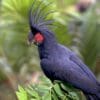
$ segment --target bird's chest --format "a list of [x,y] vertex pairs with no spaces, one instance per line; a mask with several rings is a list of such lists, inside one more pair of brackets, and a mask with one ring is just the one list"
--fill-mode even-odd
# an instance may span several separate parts
[[42,59],[41,61],[41,65],[42,69],[46,76],[52,80],[55,79],[54,77],[56,73],[57,73],[63,69],[65,68],[63,68],[64,64],[64,60],[63,62],[64,59],[59,57],[60,56],[53,56],[55,57],[51,57],[47,59]]

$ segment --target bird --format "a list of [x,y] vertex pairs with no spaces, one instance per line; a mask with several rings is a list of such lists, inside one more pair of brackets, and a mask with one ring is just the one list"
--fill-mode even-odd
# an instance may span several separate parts
[[71,84],[74,87],[81,90],[85,95],[87,99],[88,100],[100,100],[100,84],[93,73],[88,67],[89,66],[85,65],[83,61],[71,50],[58,42],[52,30],[53,22],[54,22],[52,18],[50,19],[47,18],[47,17],[55,11],[48,11],[46,10],[51,3],[44,5],[43,1],[37,3],[37,0],[34,0],[34,1],[29,11],[29,26],[30,30],[28,34],[28,41],[31,45],[32,43],[36,45],[39,53],[40,61],[40,66],[44,73],[52,82],[56,80],[62,81],[62,82]]

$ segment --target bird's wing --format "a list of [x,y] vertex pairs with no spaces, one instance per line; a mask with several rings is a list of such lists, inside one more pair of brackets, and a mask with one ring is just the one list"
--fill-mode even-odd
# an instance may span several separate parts
[[[76,87],[82,89],[83,91],[87,91],[91,93],[91,92],[94,93],[98,90],[97,81],[94,75],[84,63],[77,57],[75,53],[74,53],[70,50],[63,47],[63,54],[61,55],[62,59],[58,62],[59,64],[55,64],[56,67],[54,68],[56,68],[55,75],[54,74],[55,79],[61,80],[65,82],[69,82],[70,83]],[[60,46],[61,47],[60,52],[62,48],[62,47]],[[60,61],[61,63],[59,63]]]
[[70,55],[70,60],[74,63],[84,71],[84,73],[86,73],[88,77],[94,81],[96,81],[96,79],[94,75],[86,65],[73,53]]
[[64,46],[60,45],[60,47],[64,49],[66,52],[66,56],[68,56],[70,61],[74,63],[75,64],[77,64],[75,65],[85,73],[83,74],[85,74],[90,78],[95,81],[96,81],[96,79],[94,75],[90,70],[82,61],[74,52]]
[[[65,63],[67,63],[66,66],[63,66],[63,63],[62,66],[56,66],[58,67],[57,70],[54,75],[55,79],[70,83],[71,84],[75,87],[80,89],[84,91],[84,92],[91,93],[96,93],[98,89],[98,87],[96,83],[96,81],[95,81],[88,77],[88,76],[84,71],[82,72],[80,68],[80,66],[78,69],[78,65],[74,63],[72,61],[68,62]],[[69,65],[69,70],[68,68]]]

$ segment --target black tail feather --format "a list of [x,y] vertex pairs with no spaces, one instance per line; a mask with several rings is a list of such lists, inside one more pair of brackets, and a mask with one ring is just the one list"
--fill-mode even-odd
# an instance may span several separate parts
[[90,94],[84,93],[87,99],[88,100],[100,100],[100,83],[99,82],[97,83],[98,87],[98,92],[95,94]]
[[99,99],[100,100],[100,82],[98,82],[98,94],[97,95]]
[[87,100],[100,100],[100,98],[98,96],[90,94],[85,94]]

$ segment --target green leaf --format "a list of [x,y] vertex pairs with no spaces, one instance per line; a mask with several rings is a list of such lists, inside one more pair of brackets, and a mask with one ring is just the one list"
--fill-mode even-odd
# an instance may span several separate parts
[[18,86],[18,92],[17,90],[16,94],[18,98],[18,100],[28,100],[28,96],[26,91],[24,90],[25,89],[20,86]]
[[51,95],[51,91],[48,91],[42,98],[42,100],[52,100]]
[[79,91],[71,85],[67,83],[62,83],[60,84],[62,88],[66,91],[72,92],[73,91]]
[[79,100],[79,99],[78,95],[74,92],[69,92],[68,97],[73,100]]
[[64,96],[63,92],[62,92],[60,87],[59,84],[56,83],[53,87],[55,92],[56,92],[58,96],[63,97]]
[[53,88],[51,90],[51,94],[52,100],[58,100],[59,98],[56,94]]
[[38,100],[40,100],[40,98],[38,92],[36,92],[30,85],[27,89],[26,87],[26,90],[30,98]]

